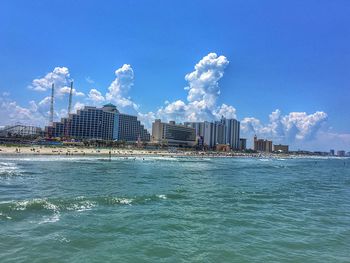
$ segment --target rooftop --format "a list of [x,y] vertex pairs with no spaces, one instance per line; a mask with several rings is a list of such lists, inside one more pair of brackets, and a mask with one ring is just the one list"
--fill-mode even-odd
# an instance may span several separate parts
[[103,107],[112,107],[116,108],[116,106],[114,104],[110,103],[103,105]]

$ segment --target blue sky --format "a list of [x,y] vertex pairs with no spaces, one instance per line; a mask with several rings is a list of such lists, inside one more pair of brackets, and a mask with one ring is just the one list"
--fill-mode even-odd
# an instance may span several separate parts
[[[188,116],[213,119],[224,113],[243,121],[243,135],[250,136],[254,133],[284,143],[289,143],[295,148],[304,147],[317,150],[341,147],[350,150],[350,120],[349,113],[350,91],[350,1],[137,1],[13,1],[2,0],[0,4],[0,87],[1,109],[0,126],[17,121],[44,124],[47,118],[43,100],[49,94],[49,90],[37,91],[33,88],[33,80],[43,78],[57,67],[68,69],[69,75],[66,80],[74,79],[75,89],[85,95],[73,97],[77,108],[84,104],[102,104],[108,100],[117,104],[122,111],[138,114],[141,120],[159,117],[166,119],[174,118],[184,122]],[[200,91],[206,93],[215,89],[214,103],[198,113],[196,102],[212,103],[204,98],[188,100],[189,91],[197,91],[197,80],[186,80],[185,75],[196,71],[194,66],[211,53],[216,53],[217,57],[208,58],[211,72],[220,74],[210,83],[201,83]],[[65,114],[67,98],[63,95],[57,101],[57,119]],[[95,89],[103,96],[103,100],[93,101],[89,99],[90,89]],[[19,118],[14,114],[8,114],[9,108],[15,105],[18,109],[18,114],[27,113],[29,118]],[[132,72],[132,77],[124,82],[122,72]],[[223,65],[217,63],[221,55],[228,61]],[[116,76],[115,71],[123,68],[124,64],[130,67],[120,72]],[[270,115],[275,112],[272,122]],[[230,108],[222,108],[222,103]]]

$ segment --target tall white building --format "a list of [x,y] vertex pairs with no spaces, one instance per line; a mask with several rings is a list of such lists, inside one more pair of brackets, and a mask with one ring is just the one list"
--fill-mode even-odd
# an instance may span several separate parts
[[235,119],[227,119],[223,118],[219,121],[211,122],[204,121],[206,122],[186,122],[185,124],[186,126],[194,128],[197,136],[201,136],[203,139],[204,145],[210,148],[214,148],[218,144],[225,144],[230,145],[231,149],[239,149],[240,133],[240,122]]
[[216,126],[213,122],[209,122],[205,121],[204,124],[204,145],[210,148],[214,148],[215,146],[216,129],[215,126]]
[[235,119],[223,119],[223,120],[225,127],[225,143],[230,145],[231,149],[239,149],[240,135],[240,122]]

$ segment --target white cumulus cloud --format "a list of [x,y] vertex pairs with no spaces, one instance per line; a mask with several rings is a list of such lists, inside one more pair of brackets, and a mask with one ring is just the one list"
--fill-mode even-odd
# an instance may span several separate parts
[[84,108],[85,104],[80,102],[76,102],[73,107],[73,111],[75,112],[79,110]]
[[221,106],[216,109],[213,113],[216,117],[218,119],[222,117],[229,119],[236,118],[237,118],[236,113],[236,109],[232,106],[224,104],[221,105]]
[[241,122],[241,128],[243,136],[247,136],[251,137],[255,134],[261,137],[272,139],[279,141],[288,142],[307,140],[314,138],[316,134],[320,130],[327,119],[327,113],[320,111],[310,114],[305,113],[307,112],[291,112],[286,115],[282,115],[281,111],[277,109],[269,115],[269,123],[265,125],[259,119],[252,117],[248,117],[244,118]]
[[53,71],[46,74],[44,77],[40,78],[34,79],[29,87],[29,88],[34,90],[37,91],[47,91],[45,90],[51,89],[51,87],[53,83],[58,87],[68,86],[69,84],[72,80],[70,76],[69,69],[66,67],[55,67]]
[[94,102],[98,102],[97,103],[105,101],[105,99],[103,95],[102,96],[101,92],[96,89],[95,90],[94,88],[90,90],[88,96],[89,99]]
[[[60,97],[61,96],[68,94],[70,94],[70,90],[71,88],[67,86],[65,86],[60,88],[59,88],[56,93],[56,96]],[[82,97],[86,95],[82,92],[77,91],[75,88],[73,88],[72,93],[73,97],[74,96]]]
[[206,107],[210,108],[214,106],[218,97],[220,93],[220,90],[218,82],[224,75],[224,71],[227,66],[229,62],[225,56],[218,56],[214,53],[210,53],[201,59],[195,66],[195,70],[185,76],[185,80],[188,81],[189,85],[186,89],[188,90],[188,94],[187,99],[190,102],[199,102],[203,101]]
[[134,84],[134,72],[131,66],[127,64],[124,64],[123,66],[115,71],[116,78],[115,79],[111,84],[108,89],[108,91],[106,94],[106,100],[113,102],[119,107],[130,107],[134,109],[138,109],[138,105],[132,101],[130,97],[126,97],[126,95],[130,89]]
[[[66,67],[55,67],[53,71],[48,73],[43,77],[39,78],[33,80],[29,88],[36,91],[51,91],[52,84],[55,84],[55,95],[57,98],[61,98],[65,95],[70,93],[70,84],[73,80],[70,75],[69,69]],[[82,97],[86,95],[84,93],[73,88],[73,95]]]
[[195,66],[193,71],[185,75],[185,80],[188,81],[188,86],[184,88],[188,91],[187,98],[187,103],[181,100],[177,100],[173,102],[166,101],[165,106],[160,108],[156,113],[157,117],[166,120],[174,120],[179,122],[188,121],[200,121],[217,119],[223,116],[229,118],[236,118],[236,109],[232,106],[224,104],[220,106],[217,105],[217,100],[220,93],[219,80],[223,77],[225,69],[228,66],[229,62],[225,56],[219,56],[214,53],[210,53],[203,57]]
[[92,84],[93,84],[96,82],[89,76],[88,75],[85,79],[87,83]]
[[152,127],[152,123],[155,121],[156,117],[154,113],[152,112],[144,113],[138,112],[137,116],[140,121],[145,127],[146,128],[150,129]]
[[38,111],[38,105],[33,101],[29,102],[27,107],[23,107],[16,102],[8,98],[0,97],[0,125],[6,125],[18,123],[28,124],[43,125],[46,118]]

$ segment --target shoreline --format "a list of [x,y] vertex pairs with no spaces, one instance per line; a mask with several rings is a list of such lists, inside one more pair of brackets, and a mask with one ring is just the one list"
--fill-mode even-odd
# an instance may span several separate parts
[[270,158],[279,159],[308,158],[330,158],[335,159],[342,158],[344,157],[331,156],[309,155],[282,154],[268,153],[254,153],[232,152],[198,151],[176,151],[160,150],[132,149],[110,148],[99,148],[77,147],[54,147],[38,146],[30,147],[24,146],[20,147],[12,146],[0,146],[0,156],[56,156],[69,157],[76,156],[81,157],[85,156],[94,157],[171,157],[180,157],[211,158],[261,158],[266,159]]
[[4,147],[0,147],[0,156],[6,156],[10,155],[19,156],[23,156],[27,155],[32,156],[68,156],[66,157],[75,156],[87,156],[122,157],[152,156],[157,157],[243,157],[247,156],[251,157],[255,157],[259,154],[254,153],[252,154],[243,153],[225,152],[206,152],[184,151],[153,150],[139,149],[132,149],[110,148],[98,148],[76,147],[47,147],[43,146],[31,147],[24,147],[6,146]]

